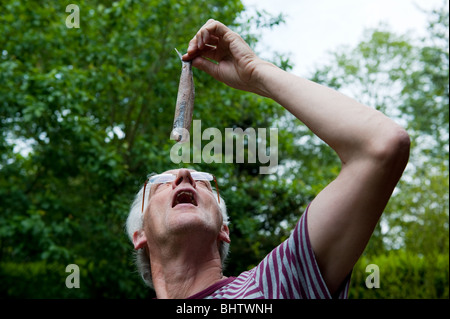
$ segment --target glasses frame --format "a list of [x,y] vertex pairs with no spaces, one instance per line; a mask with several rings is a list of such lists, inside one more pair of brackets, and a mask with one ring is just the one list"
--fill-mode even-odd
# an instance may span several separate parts
[[[145,194],[146,188],[148,184],[158,184],[156,183],[149,183],[149,182],[151,178],[160,175],[164,175],[162,174],[151,174],[147,176],[147,179],[144,184],[143,190],[142,207],[141,211],[143,214],[144,210]],[[196,175],[196,173],[200,173],[205,174],[212,176],[212,180],[213,180],[214,180],[216,188],[217,196],[218,203],[220,204],[220,200],[219,189],[217,181],[215,176],[212,174],[205,172],[193,172],[192,171],[191,176],[192,177],[195,182],[200,181],[200,180],[201,179],[197,180],[193,177],[192,176],[192,174]],[[165,175],[170,175],[174,176],[174,180],[165,183],[172,183],[177,177],[177,175],[175,174],[166,173]],[[163,183],[158,183],[161,184],[165,184]],[[207,180],[210,182],[211,180]]]

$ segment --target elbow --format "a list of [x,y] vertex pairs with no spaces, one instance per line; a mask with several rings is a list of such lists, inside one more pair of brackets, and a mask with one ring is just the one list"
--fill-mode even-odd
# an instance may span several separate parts
[[399,128],[395,129],[389,141],[386,153],[386,157],[393,159],[397,162],[400,162],[405,167],[409,159],[411,142],[409,134],[403,128],[397,127]]
[[403,171],[407,164],[409,159],[410,149],[411,142],[409,134],[404,129],[396,125],[385,132],[382,137],[376,143],[372,144],[373,146],[372,155],[379,163],[391,166],[393,165],[399,170]]

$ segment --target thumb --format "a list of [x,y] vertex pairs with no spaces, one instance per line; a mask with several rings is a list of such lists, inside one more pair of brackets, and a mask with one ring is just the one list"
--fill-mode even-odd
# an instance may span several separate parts
[[192,60],[192,65],[197,68],[209,74],[219,81],[221,81],[219,78],[219,65],[213,62],[212,62],[205,58],[201,57],[196,57],[196,58]]

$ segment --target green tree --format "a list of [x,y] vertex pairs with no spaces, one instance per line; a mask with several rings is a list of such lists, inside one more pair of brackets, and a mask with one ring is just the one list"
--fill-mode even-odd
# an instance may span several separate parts
[[[261,14],[245,19],[239,18],[245,7],[237,0],[195,1],[151,0],[77,1],[80,11],[80,28],[66,28],[66,4],[50,1],[22,1],[10,0],[2,2],[0,13],[0,150],[0,272],[2,297],[83,298],[151,297],[152,293],[141,283],[132,262],[132,247],[125,235],[124,225],[132,199],[150,171],[160,172],[174,167],[169,155],[174,141],[168,139],[172,124],[181,64],[173,48],[185,51],[189,41],[201,25],[212,17],[240,31],[254,45],[258,37],[248,31],[253,24],[268,27],[278,24],[283,18]],[[190,167],[210,171],[218,176],[221,193],[227,199],[232,222],[233,242],[232,255],[228,265],[229,274],[234,274],[257,262],[286,235],[286,231],[270,236],[287,215],[278,211],[272,188],[284,196],[291,191],[288,185],[258,173],[258,166],[250,163],[234,164],[212,164],[198,163]],[[194,119],[201,119],[203,127],[217,127],[223,132],[226,127],[272,127],[284,111],[274,106],[274,102],[228,88],[205,74],[195,70],[196,95]],[[79,265],[81,289],[65,288],[65,266],[72,263]],[[299,208],[304,199],[297,197],[289,202]],[[257,203],[268,202],[266,212],[259,211]],[[280,129],[280,136],[287,135],[286,131]]]
[[[172,124],[181,65],[174,48],[184,52],[189,41],[201,25],[212,17],[236,29],[252,46],[258,42],[258,34],[252,33],[253,27],[272,27],[282,22],[283,16],[272,17],[264,13],[247,13],[239,0],[192,1],[157,0],[77,1],[80,11],[80,28],[66,28],[65,4],[49,0],[24,2],[7,0],[0,5],[0,229],[0,276],[2,297],[54,298],[146,298],[154,296],[140,281],[132,261],[132,246],[126,237],[123,227],[132,199],[150,172],[160,172],[174,167],[169,155],[174,142],[168,139]],[[446,22],[444,11],[436,11],[442,16],[429,31],[434,35],[423,44],[381,30],[353,52],[347,52],[343,62],[318,71],[313,78],[340,89],[351,88],[362,101],[378,107],[407,124],[414,137],[426,139],[421,148],[414,147],[414,158],[387,211],[385,222],[391,231],[387,234],[379,228],[367,251],[373,255],[389,249],[400,248],[418,252],[435,246],[432,228],[437,227],[441,244],[440,253],[448,251],[448,194],[444,189],[445,173],[448,177],[448,93],[448,49],[443,51],[441,24]],[[259,128],[279,127],[279,166],[275,174],[259,175],[259,163],[193,163],[190,167],[211,172],[217,176],[220,192],[226,200],[231,220],[231,253],[225,275],[234,275],[253,266],[286,237],[311,199],[336,176],[339,170],[339,160],[332,150],[309,132],[307,128],[271,100],[228,88],[204,73],[194,70],[196,93],[194,119],[201,119],[203,128]],[[80,289],[67,289],[65,267],[73,262],[80,267]],[[374,74],[386,80],[385,88],[397,88],[401,98],[374,89],[374,82],[364,82]],[[415,219],[425,223],[429,235],[419,237],[413,227]],[[388,59],[393,66],[397,60],[397,74],[387,75],[380,70]],[[286,69],[292,67],[288,58],[274,55],[273,62]],[[359,75],[362,81],[357,82],[355,74],[363,68],[355,60],[375,69]],[[418,108],[427,98],[423,92],[442,104]],[[380,51],[370,51],[384,42],[398,44],[380,46]],[[421,181],[428,179],[433,186],[428,188]],[[439,120],[426,111],[442,115]],[[431,122],[422,121],[421,116],[427,116]],[[413,108],[407,108],[413,101],[418,101]],[[435,220],[427,219],[431,210]],[[437,204],[435,198],[447,198]],[[356,55],[362,49],[366,55]],[[446,69],[440,63],[447,60]]]

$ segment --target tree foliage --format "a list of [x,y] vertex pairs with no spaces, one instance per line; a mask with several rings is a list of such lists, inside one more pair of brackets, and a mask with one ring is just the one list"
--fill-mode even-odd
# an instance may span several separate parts
[[[52,1],[23,1],[3,1],[0,16],[0,97],[1,132],[0,137],[0,247],[2,295],[33,297],[146,297],[153,295],[141,283],[132,263],[132,247],[126,237],[123,227],[132,199],[150,172],[160,172],[174,167],[169,155],[174,141],[169,140],[181,66],[173,48],[185,51],[188,43],[199,27],[212,17],[240,31],[250,43],[256,43],[256,36],[248,32],[253,24],[276,25],[281,19],[264,14],[236,23],[244,6],[237,0],[193,1],[154,0],[138,1],[79,1],[80,15],[80,28],[66,28],[66,4]],[[227,200],[233,229],[233,250],[228,269],[232,274],[254,263],[286,233],[281,233],[266,240],[259,229],[271,234],[288,214],[276,214],[276,198],[271,190],[278,185],[277,181],[258,174],[258,166],[252,163],[232,164],[212,164],[198,163],[189,167],[209,171],[218,176],[221,193]],[[196,95],[194,119],[202,119],[202,127],[230,128],[268,128],[283,111],[272,102],[253,95],[233,90],[195,70]],[[68,290],[64,285],[65,265],[77,263],[82,270],[81,281],[82,289]],[[277,191],[287,197],[289,185],[281,183]],[[261,213],[254,203],[267,202],[267,210]],[[298,196],[288,201],[298,207],[304,202]]]
[[[363,256],[356,265],[353,272],[351,287],[349,291],[349,298],[360,299],[414,299],[449,298],[449,272],[444,270],[449,268],[449,261],[448,254],[441,254],[437,255],[431,260],[425,256],[420,256],[410,251],[400,250],[377,256]],[[377,265],[379,269],[379,287],[366,287],[366,281],[372,271],[365,268],[370,265]]]
[[[201,25],[212,17],[236,29],[253,47],[259,36],[251,31],[256,27],[271,27],[283,22],[283,16],[270,17],[267,13],[248,14],[239,0],[185,1],[161,0],[77,1],[80,11],[80,28],[66,28],[66,4],[47,0],[26,2],[7,0],[0,5],[0,243],[1,297],[52,298],[146,298],[154,296],[141,282],[132,263],[132,246],[126,237],[123,226],[132,200],[148,174],[186,165],[173,165],[169,155],[174,142],[168,139],[172,124],[181,65],[174,48],[184,52],[189,41]],[[433,253],[437,261],[448,251],[448,33],[448,10],[431,13],[430,37],[421,42],[391,33],[385,29],[368,31],[363,42],[355,49],[336,53],[336,63],[316,72],[312,79],[351,93],[361,100],[404,122],[416,142],[407,176],[400,185],[386,212],[385,223],[389,231],[378,228],[366,252],[369,257],[399,248],[428,257]],[[189,167],[210,172],[217,176],[221,195],[226,199],[231,221],[231,254],[224,275],[235,275],[255,265],[272,249],[287,237],[308,203],[339,172],[339,161],[333,151],[309,132],[307,128],[271,100],[229,88],[204,73],[194,70],[196,93],[194,119],[202,119],[202,128],[216,127],[223,133],[225,128],[278,128],[279,166],[275,174],[259,175],[259,163],[191,163]],[[67,289],[65,283],[67,264],[77,264],[80,268],[80,289]],[[274,56],[272,61],[289,70],[291,62],[282,56]]]

